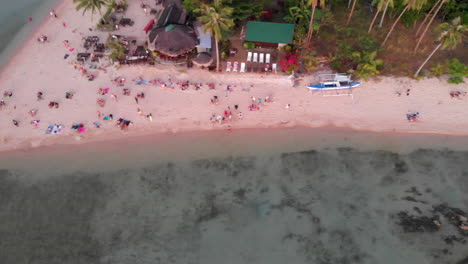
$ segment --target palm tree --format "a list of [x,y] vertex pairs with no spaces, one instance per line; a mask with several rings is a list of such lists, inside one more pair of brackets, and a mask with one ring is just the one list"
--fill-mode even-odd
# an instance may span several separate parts
[[382,44],[383,47],[387,41],[389,37],[393,31],[396,25],[399,21],[403,15],[408,9],[419,10],[421,9],[423,5],[428,1],[426,0],[403,0],[403,3],[405,6],[401,13],[400,14],[397,18],[392,25],[392,26],[385,38]]
[[321,8],[325,8],[325,6],[326,0],[308,0],[308,3],[311,5],[312,9],[309,26],[307,38],[307,42],[310,42],[313,32],[313,23],[315,12],[317,6],[320,5]]
[[346,24],[347,26],[350,22],[355,9],[355,7],[357,0],[353,0],[353,2],[350,13],[347,20]]
[[[377,18],[379,13],[381,12],[383,7],[387,8],[390,4],[392,8],[393,6],[393,0],[374,0],[373,2],[377,4],[377,10],[371,23],[369,27],[368,32],[369,33],[371,32],[374,24]],[[385,13],[381,16],[383,17],[385,14]]]
[[201,4],[199,8],[195,9],[195,12],[200,14],[199,18],[203,26],[204,31],[208,32],[215,37],[216,57],[216,70],[219,71],[219,42],[222,38],[222,34],[227,31],[235,25],[231,17],[233,9],[229,7],[223,7],[220,0],[214,2],[213,6],[205,4]]
[[104,7],[108,6],[111,4],[109,0],[73,0],[74,3],[77,3],[76,10],[84,9],[83,10],[83,15],[86,11],[91,10],[91,13],[94,14],[96,10],[100,13],[101,13],[101,8]]
[[[414,52],[416,52],[425,36],[430,26],[434,19],[437,15],[439,11],[444,4],[444,3],[448,1],[449,0],[439,0],[433,7],[431,10],[433,10],[435,6],[436,6],[438,2],[439,4],[436,10],[428,23],[425,28],[418,41],[414,50]],[[423,25],[424,21],[423,22],[420,27]],[[415,33],[418,34],[418,33],[419,32]],[[426,15],[426,17],[425,20],[427,17]]]
[[440,42],[422,64],[418,69],[414,75],[415,79],[417,77],[422,69],[425,65],[435,53],[437,51],[441,48],[443,49],[447,49],[451,50],[457,48],[458,44],[462,42],[464,34],[464,32],[468,31],[468,27],[466,25],[460,24],[462,18],[458,17],[451,21],[451,23],[444,23],[440,25],[437,29],[442,31],[437,40]]
[[390,3],[390,1],[392,1],[392,8],[393,6],[393,0],[389,0],[388,0],[385,6],[382,14],[381,19],[379,23],[379,28],[382,28],[384,19],[389,5]]
[[420,25],[419,26],[415,34],[416,37],[419,36],[420,31],[433,11],[438,5],[442,0],[437,0],[437,1],[432,7],[428,13],[426,15],[424,19]]
[[295,24],[296,26],[294,33],[295,35],[295,39],[298,45],[301,45],[306,38],[304,37],[308,30],[307,25],[310,15],[311,11],[307,8],[303,8],[303,6],[301,7],[290,7],[288,11],[288,15],[287,15],[283,18],[286,22]]
[[113,62],[118,61],[126,56],[126,49],[124,45],[120,43],[118,39],[113,39],[106,42],[107,45],[111,51],[111,53],[109,56],[109,57]]

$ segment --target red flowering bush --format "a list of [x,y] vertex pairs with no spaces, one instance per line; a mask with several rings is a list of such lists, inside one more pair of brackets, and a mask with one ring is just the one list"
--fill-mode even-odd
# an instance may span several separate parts
[[299,60],[297,54],[290,52],[286,53],[285,53],[283,57],[280,61],[280,65],[282,70],[289,74],[290,74],[294,71],[296,73],[299,68]]

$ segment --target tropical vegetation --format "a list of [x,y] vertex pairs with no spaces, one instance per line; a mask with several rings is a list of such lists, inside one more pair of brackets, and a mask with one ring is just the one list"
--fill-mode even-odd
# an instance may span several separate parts
[[120,43],[121,42],[117,39],[109,39],[106,44],[110,50],[111,52],[109,56],[109,60],[110,59],[114,62],[120,61],[122,59],[126,56],[126,49],[124,45]]
[[461,25],[461,19],[462,18],[458,17],[454,19],[449,23],[445,22],[438,27],[438,30],[441,32],[437,40],[440,42],[429,55],[426,59],[418,69],[414,75],[414,77],[418,77],[420,72],[425,65],[431,58],[439,49],[449,49],[454,50],[462,41],[464,34],[468,29],[466,25]]
[[[351,73],[358,77],[366,79],[381,74],[412,76],[419,76],[421,69],[429,63],[430,72],[436,75],[447,74],[451,76],[450,82],[458,82],[464,79],[464,71],[468,56],[458,44],[463,42],[468,21],[468,2],[464,0],[339,0],[332,1],[318,0],[286,0],[281,3],[271,0],[183,0],[183,6],[188,12],[190,21],[200,20],[204,30],[210,32],[215,39],[216,67],[219,72],[220,61],[228,57],[231,45],[237,45],[235,40],[245,34],[245,25],[247,20],[258,20],[282,23],[295,23],[294,42],[290,45],[279,49],[280,68],[286,72],[299,71],[310,72],[316,70],[319,64],[327,64],[337,71]],[[73,0],[78,4],[76,9],[93,12],[100,11],[103,6],[112,7],[115,2],[108,0]],[[241,44],[246,49],[256,49],[255,43],[245,42]],[[121,53],[117,48],[114,57]],[[414,75],[407,73],[417,71]],[[457,20],[458,26],[453,25]]]
[[215,38],[216,60],[216,70],[219,71],[219,62],[220,58],[219,43],[223,38],[228,30],[234,26],[234,22],[232,18],[233,8],[226,6],[224,6],[221,0],[215,0],[212,4],[208,4],[202,3],[199,8],[195,9],[194,12],[200,15],[199,19],[203,26],[203,29],[211,34]]
[[106,7],[108,7],[111,3],[111,1],[107,0],[73,0],[73,2],[77,4],[76,9],[77,10],[83,10],[83,14],[90,10],[93,15],[97,10],[100,14],[101,12],[101,8]]

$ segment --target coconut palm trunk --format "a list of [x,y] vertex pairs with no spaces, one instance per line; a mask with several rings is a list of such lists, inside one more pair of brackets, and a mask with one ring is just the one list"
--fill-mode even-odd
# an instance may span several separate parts
[[369,27],[368,32],[369,33],[371,32],[374,24],[377,18],[379,13],[380,13],[382,8],[380,7],[379,7],[376,12],[376,13],[373,18]]
[[350,22],[354,12],[355,8],[355,7],[357,0],[354,0],[352,5],[350,13],[347,20],[346,25],[349,25]]
[[315,5],[314,0],[312,3],[312,11],[309,25],[309,29],[306,41],[308,43],[310,43],[312,37],[313,31],[313,21],[315,13],[316,6]]
[[420,25],[419,26],[415,34],[416,38],[418,36],[422,28],[425,24],[429,17],[432,13],[436,7],[442,0],[438,0],[432,7],[430,10],[426,15],[424,19]]
[[379,25],[379,28],[382,28],[384,19],[390,2],[390,0],[388,0],[386,3],[385,7],[383,11]]
[[414,51],[415,52],[417,51],[422,41],[426,35],[427,32],[434,19],[437,15],[439,11],[445,2],[445,0],[440,0],[440,3],[434,14],[431,18],[429,22],[427,24],[423,32],[419,38],[415,48]]
[[439,43],[436,47],[426,59],[418,69],[414,75],[414,78],[418,77],[419,74],[422,69],[425,65],[431,58],[435,53],[438,49],[439,50],[442,45],[442,43]]
[[215,41],[216,57],[216,71],[219,72],[219,63],[220,59],[219,52],[219,37],[215,35]]
[[395,27],[405,12],[408,10],[409,6],[407,4],[405,7],[397,18],[394,22],[390,30],[386,36],[386,37],[383,42],[382,45],[383,46],[385,45],[389,37],[393,31]]

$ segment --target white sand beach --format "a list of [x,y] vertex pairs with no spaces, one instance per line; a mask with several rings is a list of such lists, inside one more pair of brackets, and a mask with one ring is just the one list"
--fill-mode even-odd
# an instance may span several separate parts
[[[46,20],[32,37],[18,50],[16,55],[3,68],[0,74],[0,95],[6,104],[0,111],[0,151],[28,148],[59,143],[78,143],[106,139],[117,139],[142,134],[200,130],[290,127],[301,126],[312,127],[333,126],[372,131],[386,131],[468,135],[468,96],[452,99],[449,93],[453,91],[468,92],[468,84],[456,85],[449,84],[443,79],[425,79],[418,81],[405,78],[383,77],[379,80],[368,81],[353,91],[353,96],[328,97],[308,92],[306,85],[314,82],[314,76],[306,77],[298,88],[293,88],[289,79],[284,74],[224,73],[213,73],[206,70],[179,68],[172,65],[157,64],[153,66],[123,66],[118,69],[110,66],[104,70],[88,69],[88,73],[98,76],[91,82],[73,66],[77,52],[83,52],[82,37],[97,35],[104,41],[109,33],[94,31],[99,15],[84,14],[76,11],[72,1],[62,1],[56,9],[58,19],[45,14]],[[133,36],[141,44],[145,42],[143,29],[149,18],[137,4],[130,4],[126,16],[136,21],[133,27],[119,29],[116,34]],[[166,82],[170,79],[174,83],[185,81],[203,83],[201,90],[195,90],[192,85],[188,90],[174,89],[162,89],[160,85],[147,84],[137,85],[133,80],[141,78],[148,81],[158,79]],[[228,107],[233,111],[233,119],[221,123],[209,121],[212,115],[221,116]],[[249,111],[252,97],[265,99],[268,95],[274,102],[260,104],[260,111]],[[58,123],[64,127],[62,135],[45,134],[47,127]],[[120,118],[132,121],[133,125],[124,131],[115,125],[115,121]],[[420,112],[418,122],[407,122],[406,113]],[[120,87],[113,84],[112,80],[119,76],[126,79],[125,86]],[[77,123],[85,124],[86,132],[80,133],[70,127]],[[41,34],[48,37],[48,43],[41,43],[36,40]],[[51,100],[60,104],[59,109],[47,107]],[[108,94],[98,95],[99,88],[110,88]],[[105,106],[101,107],[96,104],[96,99],[105,99]],[[209,102],[214,96],[218,96],[220,102],[216,105]],[[146,95],[136,103],[135,96],[142,92]],[[114,120],[104,121],[102,117],[113,114]],[[72,99],[65,99],[66,92],[75,93]],[[130,90],[130,96],[123,96],[123,87]],[[43,100],[37,101],[37,92],[43,92]],[[216,89],[209,89],[207,83],[216,83]],[[36,128],[30,123],[34,120],[41,120]],[[227,85],[232,85],[233,91],[228,93],[225,89]],[[29,114],[29,110],[38,110],[34,118]],[[12,92],[11,98],[3,97],[4,92]],[[68,40],[70,47],[64,47],[63,40]],[[17,120],[20,124],[14,127],[12,120]],[[93,122],[98,122],[103,126],[96,128]],[[151,113],[153,119],[152,123],[146,116]],[[235,105],[239,106],[238,112],[233,109]],[[110,98],[115,93],[117,100]],[[71,55],[64,60],[65,53]],[[98,111],[104,115],[98,117]],[[239,118],[239,111],[243,117]]]

